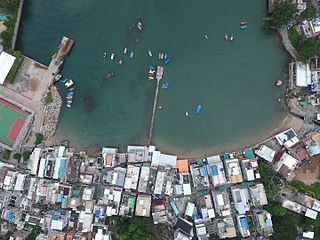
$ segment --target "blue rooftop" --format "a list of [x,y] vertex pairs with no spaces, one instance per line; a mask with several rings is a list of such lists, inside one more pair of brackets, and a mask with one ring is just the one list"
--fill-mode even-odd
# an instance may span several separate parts
[[245,157],[250,159],[255,158],[255,156],[252,148],[247,148],[249,149],[245,149],[244,152]]
[[63,179],[65,177],[66,171],[66,160],[64,159],[62,159],[60,163],[60,166],[58,175],[59,179]]
[[218,169],[216,165],[212,165],[211,168],[212,173],[214,176],[218,176]]

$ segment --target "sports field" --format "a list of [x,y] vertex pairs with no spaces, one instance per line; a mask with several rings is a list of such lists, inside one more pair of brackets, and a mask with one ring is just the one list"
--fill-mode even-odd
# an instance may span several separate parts
[[30,113],[20,108],[19,107],[0,98],[0,142],[7,145],[11,146],[13,145],[21,130],[25,123],[26,118],[27,118]]

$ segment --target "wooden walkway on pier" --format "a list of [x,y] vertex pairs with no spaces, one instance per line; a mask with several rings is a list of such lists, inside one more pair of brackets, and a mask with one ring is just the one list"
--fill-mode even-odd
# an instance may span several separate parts
[[150,145],[151,143],[152,136],[153,132],[154,122],[155,117],[157,108],[157,103],[159,91],[160,86],[160,82],[163,76],[164,68],[161,66],[157,66],[156,81],[156,86],[154,99],[153,104],[153,108],[151,120],[149,131],[148,139],[147,141],[147,145]]

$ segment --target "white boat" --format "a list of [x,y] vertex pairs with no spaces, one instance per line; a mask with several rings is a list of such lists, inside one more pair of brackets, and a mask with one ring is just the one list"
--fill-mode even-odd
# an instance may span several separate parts
[[59,80],[63,77],[61,76],[63,75],[59,74],[57,75],[56,75],[54,79],[55,79],[55,82],[61,81]]
[[230,39],[230,41],[233,41],[234,37],[233,38],[233,34],[231,34]]
[[167,54],[165,53],[164,55],[164,59],[167,59]]
[[184,113],[186,114],[184,115],[189,116],[189,113],[187,112]]
[[122,65],[123,61],[121,58],[118,63],[120,66]]
[[208,39],[208,35],[206,34],[205,33],[204,37],[207,41]]
[[149,50],[148,49],[148,54],[151,58],[153,56],[151,51]]
[[164,56],[164,53],[161,53],[160,58],[160,60],[163,60]]
[[104,52],[103,57],[106,58],[107,54],[108,53]]
[[159,51],[158,58],[161,59],[161,53]]
[[124,48],[123,53],[126,54],[127,52],[127,48]]
[[111,60],[114,60],[114,53],[112,53],[110,57]]
[[226,41],[228,41],[228,34],[226,32],[225,36],[224,36]]

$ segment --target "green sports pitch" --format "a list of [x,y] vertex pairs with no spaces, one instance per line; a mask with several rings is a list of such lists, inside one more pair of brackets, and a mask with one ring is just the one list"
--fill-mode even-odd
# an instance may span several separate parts
[[13,145],[21,130],[25,123],[25,121],[30,113],[11,103],[1,98],[0,99],[0,142],[6,145],[11,146]]

